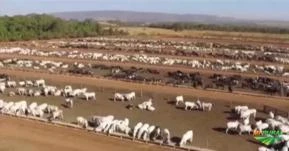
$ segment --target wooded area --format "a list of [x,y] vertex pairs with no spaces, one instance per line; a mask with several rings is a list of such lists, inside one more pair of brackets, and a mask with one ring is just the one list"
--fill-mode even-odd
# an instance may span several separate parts
[[81,37],[104,35],[121,35],[126,34],[124,31],[120,30],[115,27],[104,27],[99,24],[95,21],[91,20],[80,21],[70,20],[62,20],[62,19],[47,15],[29,15],[25,16],[19,16],[7,17],[9,16],[0,17],[0,40],[3,41],[27,40],[36,39],[66,38]]
[[222,24],[223,25],[207,24],[191,23],[183,22],[180,22],[176,23],[159,23],[147,25],[150,27],[157,28],[171,29],[176,31],[189,30],[204,30],[223,31],[243,32],[250,32],[269,33],[284,34],[288,34],[289,32],[289,28],[273,27],[257,25],[240,25]]

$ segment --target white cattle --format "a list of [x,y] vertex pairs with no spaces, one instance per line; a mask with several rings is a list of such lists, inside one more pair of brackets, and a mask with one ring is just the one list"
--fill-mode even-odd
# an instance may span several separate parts
[[125,98],[123,94],[119,93],[115,93],[114,96],[114,101],[118,100],[123,101],[125,100]]
[[74,92],[71,92],[75,95],[73,96],[80,96],[82,94],[86,93],[87,89],[88,88],[84,88],[80,89],[76,89],[72,91]]
[[64,90],[64,94],[65,96],[69,96],[70,94],[73,90],[72,91],[72,86],[68,85],[66,86],[65,86]]
[[33,96],[34,94],[34,93],[33,89],[28,89],[26,93],[28,96]]
[[244,110],[248,110],[249,109],[248,106],[235,106],[234,111],[238,113],[239,115],[241,111]]
[[28,108],[31,110],[35,109],[37,107],[37,103],[36,102],[32,102],[29,106]]
[[26,85],[25,81],[20,81],[18,82],[19,86],[24,87]]
[[72,99],[70,98],[66,98],[65,101],[65,105],[70,108],[73,108],[73,104],[74,104]]
[[31,113],[33,116],[37,116],[42,118],[44,114],[44,113],[41,109],[37,108],[32,110],[31,109]]
[[33,82],[29,80],[26,80],[25,82],[25,86],[28,87],[33,86]]
[[176,105],[179,105],[179,103],[184,103],[184,99],[183,96],[177,96],[176,99]]
[[14,105],[14,102],[7,102],[9,103],[4,103],[4,105],[1,111],[2,112],[6,113],[9,112],[10,108]]
[[256,122],[256,129],[260,131],[264,130],[265,129],[269,128],[269,124],[268,123],[264,123],[260,120]]
[[250,119],[249,118],[245,118],[244,120],[243,118],[243,123],[244,125],[248,125],[250,123]]
[[251,114],[252,116],[253,114],[254,119],[256,116],[257,110],[255,109],[250,109],[246,110],[242,110],[240,113],[240,118],[249,118]]
[[48,105],[47,108],[47,113],[52,113],[58,111],[58,107],[53,105]]
[[38,108],[38,109],[43,111],[43,112],[47,110],[48,104],[46,103],[44,103],[36,107]]
[[269,148],[261,146],[261,147],[258,148],[258,151],[275,151],[275,149],[271,148]]
[[3,101],[5,100],[0,99],[0,110],[3,108],[6,102]]
[[139,130],[143,125],[144,124],[140,122],[136,124],[133,130],[133,138],[135,138]]
[[240,122],[238,121],[231,121],[227,122],[227,124],[226,132],[227,134],[229,130],[237,130],[239,125],[240,125]]
[[6,89],[5,85],[0,85],[0,92],[3,93],[4,93],[5,89]]
[[193,139],[193,132],[194,131],[190,130],[188,131],[184,134],[183,135],[181,140],[179,144],[179,146],[183,146],[188,142],[192,143]]
[[269,117],[273,119],[274,119],[275,116],[273,112],[271,110],[269,113]]
[[64,118],[63,115],[63,111],[62,110],[58,110],[53,112],[52,113],[52,118],[55,119],[63,119]]
[[289,134],[289,125],[282,124],[277,127],[281,130],[281,132],[284,134]]
[[54,96],[61,96],[61,95],[63,91],[61,90],[56,90],[54,94]]
[[185,104],[185,110],[188,110],[189,107],[190,110],[197,109],[198,109],[198,105],[194,102],[189,102],[187,101],[183,104]]
[[280,126],[280,125],[283,123],[274,119],[268,119],[267,118],[266,123],[268,123],[270,128],[275,129],[275,128]]
[[77,119],[77,124],[82,127],[85,128],[87,128],[88,127],[88,123],[87,119],[84,118],[79,116],[75,119]]
[[239,135],[240,135],[245,132],[248,132],[249,135],[252,131],[252,129],[251,125],[246,125],[240,124],[239,127]]
[[41,96],[41,92],[38,90],[34,92],[33,96],[36,97]]
[[166,127],[163,131],[163,143],[168,144],[170,144],[170,133],[168,129]]
[[11,97],[16,95],[15,92],[11,91],[10,91],[8,95]]
[[87,92],[83,93],[84,96],[87,101],[90,99],[96,100],[96,97],[95,92]]
[[212,103],[208,103],[202,102],[201,107],[202,105],[202,109],[204,112],[206,108],[208,111],[211,111],[213,104]]
[[[149,126],[150,125],[146,123],[144,124],[143,124],[141,128],[139,130],[137,136],[138,140],[139,138],[140,140],[142,135],[143,137],[144,133],[147,133]],[[146,139],[147,138],[143,139],[146,140]],[[146,135],[147,137],[147,134]]]
[[7,81],[6,86],[10,88],[13,87],[13,88],[17,86],[15,85],[17,85],[15,81]]
[[283,123],[284,124],[289,124],[289,123],[288,119],[279,115],[275,117],[275,119]]
[[45,86],[45,80],[43,79],[38,79],[40,80],[35,80],[34,85],[35,86],[40,87],[41,86]]
[[24,88],[17,88],[17,94],[23,96],[21,95],[26,95],[26,89]]
[[124,94],[124,96],[127,101],[131,101],[131,100],[135,99],[136,95],[136,93],[135,92],[132,92]]

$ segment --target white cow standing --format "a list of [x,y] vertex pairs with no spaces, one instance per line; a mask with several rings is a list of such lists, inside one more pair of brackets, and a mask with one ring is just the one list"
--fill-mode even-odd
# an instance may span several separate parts
[[91,99],[96,100],[96,97],[95,92],[87,92],[83,93],[83,94],[87,102],[90,98]]
[[184,99],[183,96],[177,96],[176,99],[176,105],[179,105],[179,103],[184,103]]
[[227,124],[226,132],[227,134],[229,130],[237,130],[239,125],[240,125],[240,122],[238,121],[229,121]]
[[88,126],[88,120],[82,117],[79,116],[75,119],[77,119],[77,123],[78,125],[84,127],[82,128],[87,128]]
[[191,109],[189,110],[198,109],[198,105],[194,102],[191,102],[187,101],[183,104],[185,104],[185,110]]
[[70,98],[66,98],[65,101],[65,105],[70,108],[73,108],[73,103],[74,105],[73,101],[74,100]]
[[123,101],[125,100],[125,98],[123,94],[119,93],[115,93],[114,96],[114,101],[118,100]]

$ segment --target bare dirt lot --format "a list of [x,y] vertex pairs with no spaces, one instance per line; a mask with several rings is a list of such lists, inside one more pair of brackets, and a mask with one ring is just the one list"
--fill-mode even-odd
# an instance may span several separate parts
[[162,151],[169,150],[168,148],[160,147],[153,145],[134,143],[127,141],[105,136],[98,135],[68,128],[53,126],[55,125],[49,125],[38,122],[21,119],[12,118],[4,116],[0,116],[0,151],[53,151],[89,151],[87,150],[102,151],[104,150],[109,151],[118,151],[122,150],[131,151]]

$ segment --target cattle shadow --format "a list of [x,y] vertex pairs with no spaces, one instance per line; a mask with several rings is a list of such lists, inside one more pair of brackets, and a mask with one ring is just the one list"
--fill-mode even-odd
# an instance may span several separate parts
[[[226,134],[226,128],[222,127],[215,127],[217,128],[212,128],[212,130],[213,130],[220,133]],[[238,132],[237,131],[229,130],[228,133],[230,135],[238,135]]]
[[61,106],[62,107],[68,109],[70,107],[66,104],[62,103]]
[[257,117],[256,116],[255,121],[260,121],[258,120],[264,121],[267,119],[262,117],[261,117]]
[[239,116],[235,115],[231,115],[231,116],[225,118],[228,120],[239,120]]
[[170,100],[166,102],[168,103],[166,104],[175,105],[176,103],[176,102],[172,100]]
[[223,111],[223,113],[228,114],[233,114],[232,111]]
[[170,141],[176,143],[176,145],[180,145],[179,144],[181,140],[181,137],[173,136],[175,137],[173,137],[169,140],[172,140]]

